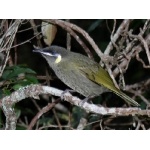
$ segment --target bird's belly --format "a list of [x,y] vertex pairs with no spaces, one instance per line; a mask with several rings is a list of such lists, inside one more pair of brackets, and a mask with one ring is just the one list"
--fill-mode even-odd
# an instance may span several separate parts
[[59,70],[59,71],[55,72],[59,79],[61,80],[68,86],[79,93],[86,97],[91,96],[96,96],[101,94],[106,91],[106,88],[103,87],[97,84],[90,80],[86,77],[82,75],[81,75],[77,72],[72,71],[64,72]]

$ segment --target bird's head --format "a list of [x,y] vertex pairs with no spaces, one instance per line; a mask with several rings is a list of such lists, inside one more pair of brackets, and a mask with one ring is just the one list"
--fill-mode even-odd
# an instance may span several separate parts
[[61,62],[63,58],[65,58],[67,55],[68,54],[66,49],[58,46],[52,46],[48,47],[45,47],[47,48],[33,50],[33,52],[36,52],[42,54],[43,57],[49,62],[49,61],[55,63],[56,63],[56,64]]

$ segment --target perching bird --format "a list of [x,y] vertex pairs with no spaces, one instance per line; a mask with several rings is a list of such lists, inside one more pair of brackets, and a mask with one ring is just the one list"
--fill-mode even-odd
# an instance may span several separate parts
[[110,76],[107,71],[104,70],[99,64],[87,57],[81,54],[69,51],[62,47],[56,46],[51,46],[46,48],[35,50],[33,51],[36,52],[41,53],[44,58],[45,58],[49,65],[54,71],[58,78],[68,86],[79,93],[86,97],[97,96],[103,93],[104,89],[104,87],[108,89],[116,94],[126,101],[135,106],[139,106],[139,104],[131,98],[122,92],[120,89],[116,88]]

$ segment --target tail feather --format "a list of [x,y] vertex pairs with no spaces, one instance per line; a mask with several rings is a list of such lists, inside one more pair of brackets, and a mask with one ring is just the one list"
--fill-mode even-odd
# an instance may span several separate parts
[[122,98],[127,102],[128,102],[133,105],[136,106],[140,106],[137,102],[122,92],[121,91],[117,92],[115,90],[115,92],[118,96]]

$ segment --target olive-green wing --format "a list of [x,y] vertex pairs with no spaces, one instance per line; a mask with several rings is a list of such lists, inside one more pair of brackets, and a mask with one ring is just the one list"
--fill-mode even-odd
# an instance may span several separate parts
[[92,69],[86,68],[80,68],[80,71],[88,77],[86,78],[88,78],[94,82],[98,84],[102,85],[112,91],[117,92],[119,89],[116,88],[111,78],[107,72],[101,67],[98,66],[97,71],[96,71],[91,68]]
[[94,71],[91,67],[91,69],[87,68],[81,68],[80,66],[80,71],[85,75],[91,80],[96,83],[102,85],[115,93],[126,101],[135,106],[139,106],[139,104],[131,98],[125,94],[117,88],[115,86],[110,76],[109,75],[102,67],[98,66],[98,68],[96,72],[94,68]]

